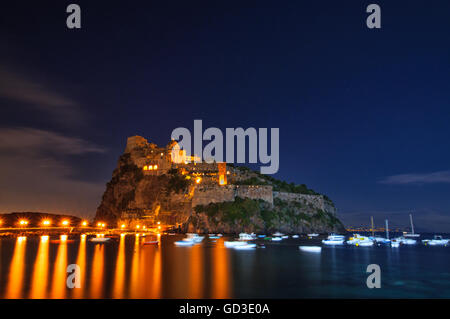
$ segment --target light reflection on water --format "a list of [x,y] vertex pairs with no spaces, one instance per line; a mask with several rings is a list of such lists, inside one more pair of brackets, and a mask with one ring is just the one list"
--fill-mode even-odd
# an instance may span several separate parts
[[[287,240],[280,243],[266,243],[267,248],[250,251],[238,251],[224,247],[222,238],[216,241],[205,240],[202,244],[191,247],[176,247],[172,244],[180,236],[146,237],[127,235],[113,239],[108,244],[94,244],[85,237],[56,241],[47,237],[33,238],[0,239],[0,297],[5,298],[231,298],[306,298],[310,297],[343,298],[386,298],[428,297],[437,298],[450,297],[450,248],[440,247],[403,247],[399,249],[384,247],[324,247],[319,255],[298,251],[299,240]],[[382,271],[382,289],[368,289],[365,284],[367,276],[366,269],[369,263],[380,264]],[[68,265],[74,263],[79,265],[81,288],[69,289],[66,285]],[[161,245],[143,245],[143,241],[158,239]]]

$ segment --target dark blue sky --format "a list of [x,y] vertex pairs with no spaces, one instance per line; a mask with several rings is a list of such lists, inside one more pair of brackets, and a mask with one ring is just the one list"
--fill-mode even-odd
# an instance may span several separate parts
[[[166,144],[173,129],[180,126],[192,128],[194,119],[202,119],[204,127],[280,127],[280,169],[276,177],[291,182],[302,183],[333,198],[345,224],[368,223],[371,214],[379,225],[388,217],[398,226],[408,225],[408,211],[413,210],[418,229],[450,231],[450,126],[450,3],[446,1],[355,1],[344,1],[207,1],[162,3],[149,1],[116,2],[76,1],[82,9],[82,30],[70,30],[65,26],[67,1],[45,1],[1,5],[0,10],[0,143],[0,211],[27,210],[67,211],[83,215],[93,215],[128,136],[139,134],[158,144]],[[377,2],[381,7],[382,29],[373,31],[366,27],[366,5]]]

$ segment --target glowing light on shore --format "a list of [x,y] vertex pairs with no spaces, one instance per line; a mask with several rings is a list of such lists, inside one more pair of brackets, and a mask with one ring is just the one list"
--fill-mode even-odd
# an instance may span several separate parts
[[66,235],[61,235],[60,238],[61,241],[63,242],[67,241],[68,236]]
[[49,220],[44,220],[42,223],[43,226],[49,226],[51,223],[51,221]]
[[26,241],[26,238],[28,237],[22,236],[21,236],[17,238],[17,241],[20,242]]
[[127,226],[124,224],[122,224],[121,227],[123,229]]
[[88,222],[87,221],[83,221],[82,224],[83,228],[84,227],[88,225]]
[[69,225],[69,221],[67,220],[63,220],[61,224],[64,226],[68,226]]
[[42,243],[48,242],[49,238],[49,236],[48,235],[44,235],[42,236],[41,237],[41,242],[44,242]]
[[197,177],[195,181],[197,185],[198,184],[201,182],[201,179],[202,181],[201,177]]
[[139,229],[140,227],[140,225],[137,225],[136,228]]
[[23,219],[19,221],[19,225],[24,226],[28,225],[28,221],[24,219]]

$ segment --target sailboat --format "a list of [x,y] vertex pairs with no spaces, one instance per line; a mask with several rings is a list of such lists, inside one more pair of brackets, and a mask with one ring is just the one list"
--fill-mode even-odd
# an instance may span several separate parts
[[414,231],[414,226],[412,216],[412,214],[408,215],[410,216],[411,229],[411,233],[403,232],[403,236],[407,238],[409,237],[410,238],[420,237],[420,234],[416,234]]
[[373,217],[372,219],[372,235],[371,239],[375,241],[378,245],[379,243],[384,244],[388,244],[392,241],[389,238],[388,224],[388,220],[386,219],[385,221],[386,227],[386,238],[384,238],[380,236],[373,236]]
[[403,236],[394,239],[396,241],[402,244],[409,245],[413,245],[417,244],[417,240],[413,238],[421,236],[419,235],[421,234],[415,234],[414,231],[414,227],[412,217],[411,213],[410,215],[411,229],[411,233],[403,232]]

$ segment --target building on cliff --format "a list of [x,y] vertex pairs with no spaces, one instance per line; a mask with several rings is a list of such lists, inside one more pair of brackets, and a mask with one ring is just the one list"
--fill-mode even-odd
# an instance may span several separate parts
[[276,209],[276,203],[294,203],[297,215],[302,216],[319,211],[334,214],[335,209],[331,202],[324,196],[306,189],[310,193],[301,193],[296,190],[290,191],[293,186],[288,185],[290,189],[286,191],[283,182],[263,176],[244,167],[236,167],[227,163],[205,162],[199,162],[195,156],[188,156],[184,151],[179,149],[176,141],[171,141],[164,147],[159,147],[140,136],[128,137],[124,153],[120,157],[117,166],[103,196],[102,201],[97,210],[96,221],[105,221],[111,226],[115,225],[129,229],[145,226],[149,228],[157,225],[176,226],[185,225],[192,216],[196,208],[228,202],[235,202],[238,198],[254,200],[261,203],[268,210]]

